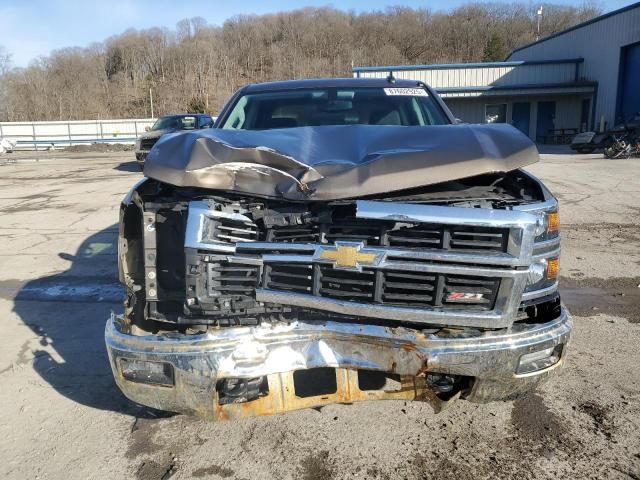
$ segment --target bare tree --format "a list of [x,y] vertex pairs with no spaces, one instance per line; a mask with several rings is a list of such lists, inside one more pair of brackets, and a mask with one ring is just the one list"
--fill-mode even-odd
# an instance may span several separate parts
[[11,67],[11,56],[4,46],[0,45],[0,121],[7,121],[9,115],[7,101],[8,103],[8,92],[7,79],[6,77]]
[[[153,91],[155,112],[159,114],[182,111],[204,110],[215,113],[234,90],[245,83],[282,79],[328,76],[351,76],[351,64],[362,65],[435,63],[494,60],[516,47],[534,40],[536,32],[536,11],[530,4],[475,3],[462,6],[447,13],[401,7],[357,14],[329,8],[308,8],[259,16],[245,15],[230,18],[221,26],[210,26],[200,17],[181,20],[173,31],[167,29],[129,30],[83,49],[63,49],[35,61],[27,68],[9,70],[10,59],[4,49],[0,48],[0,76],[5,94],[0,97],[0,115],[13,120],[71,119],[150,116],[149,89]],[[546,5],[540,34],[547,35],[598,15],[600,11],[592,2],[579,7]]]

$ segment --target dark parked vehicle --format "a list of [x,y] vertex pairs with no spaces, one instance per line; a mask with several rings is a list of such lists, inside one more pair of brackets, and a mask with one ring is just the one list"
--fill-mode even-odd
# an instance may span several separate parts
[[116,384],[133,401],[159,409],[195,414],[214,420],[228,420],[338,403],[386,399],[427,401],[438,411],[459,398],[478,403],[517,398],[529,392],[563,366],[573,325],[558,292],[560,240],[558,202],[544,185],[523,168],[539,160],[538,152],[530,139],[508,124],[460,125],[432,88],[411,80],[351,78],[306,80],[249,85],[238,91],[223,108],[214,128],[162,138],[146,159],[145,176],[123,200],[120,213],[119,272],[126,291],[123,314],[109,318],[104,336]]
[[178,131],[202,129],[212,127],[214,122],[212,116],[205,114],[173,114],[160,117],[151,128],[137,139],[135,150],[136,159],[142,167],[148,153],[162,135]]

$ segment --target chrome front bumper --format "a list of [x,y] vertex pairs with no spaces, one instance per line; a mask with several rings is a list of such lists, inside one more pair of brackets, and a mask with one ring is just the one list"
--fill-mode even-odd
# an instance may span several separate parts
[[[396,399],[429,401],[437,410],[445,405],[424,383],[425,373],[440,373],[473,377],[473,385],[463,398],[478,403],[515,398],[532,390],[563,364],[572,328],[572,322],[566,310],[562,309],[560,317],[548,323],[515,328],[509,333],[487,333],[480,337],[464,338],[437,336],[410,329],[323,321],[248,327],[223,328],[213,333],[189,336],[179,334],[167,335],[134,336],[123,332],[121,317],[112,314],[106,326],[105,339],[116,383],[126,396],[137,403],[164,410],[192,414],[215,420],[270,414],[333,403],[349,403],[360,400]],[[217,380],[228,378],[253,378],[268,376],[269,395],[249,402],[219,405],[216,389]],[[122,376],[121,358],[169,363],[174,367],[174,386],[169,387],[129,381]],[[329,366],[336,369],[337,390],[333,394],[302,398],[296,396],[293,383],[293,371]],[[560,360],[549,368],[518,376],[516,372],[521,355],[564,344]],[[373,370],[400,375],[402,387],[399,391],[363,391],[358,388],[357,370]]]

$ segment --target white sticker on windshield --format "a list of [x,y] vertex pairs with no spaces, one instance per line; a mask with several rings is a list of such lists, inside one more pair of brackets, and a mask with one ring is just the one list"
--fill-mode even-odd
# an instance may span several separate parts
[[428,96],[427,91],[421,88],[384,88],[385,94],[391,96]]

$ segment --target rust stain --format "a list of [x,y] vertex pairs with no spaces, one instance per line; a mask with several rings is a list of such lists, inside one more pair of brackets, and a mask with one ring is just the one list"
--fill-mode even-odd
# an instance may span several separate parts
[[[215,420],[222,421],[277,414],[286,412],[338,403],[349,404],[360,401],[375,400],[392,400],[424,401],[431,404],[436,412],[442,409],[441,401],[427,386],[424,376],[427,364],[418,373],[423,376],[404,375],[400,377],[400,391],[385,391],[381,390],[365,391],[359,389],[357,370],[335,368],[337,392],[304,398],[296,396],[293,380],[293,372],[268,375],[269,393],[265,396],[249,402],[223,405],[215,404]],[[396,368],[395,361],[392,370]]]
[[405,343],[401,345],[402,350],[403,350],[406,352],[411,352],[416,350],[416,345],[412,343]]

